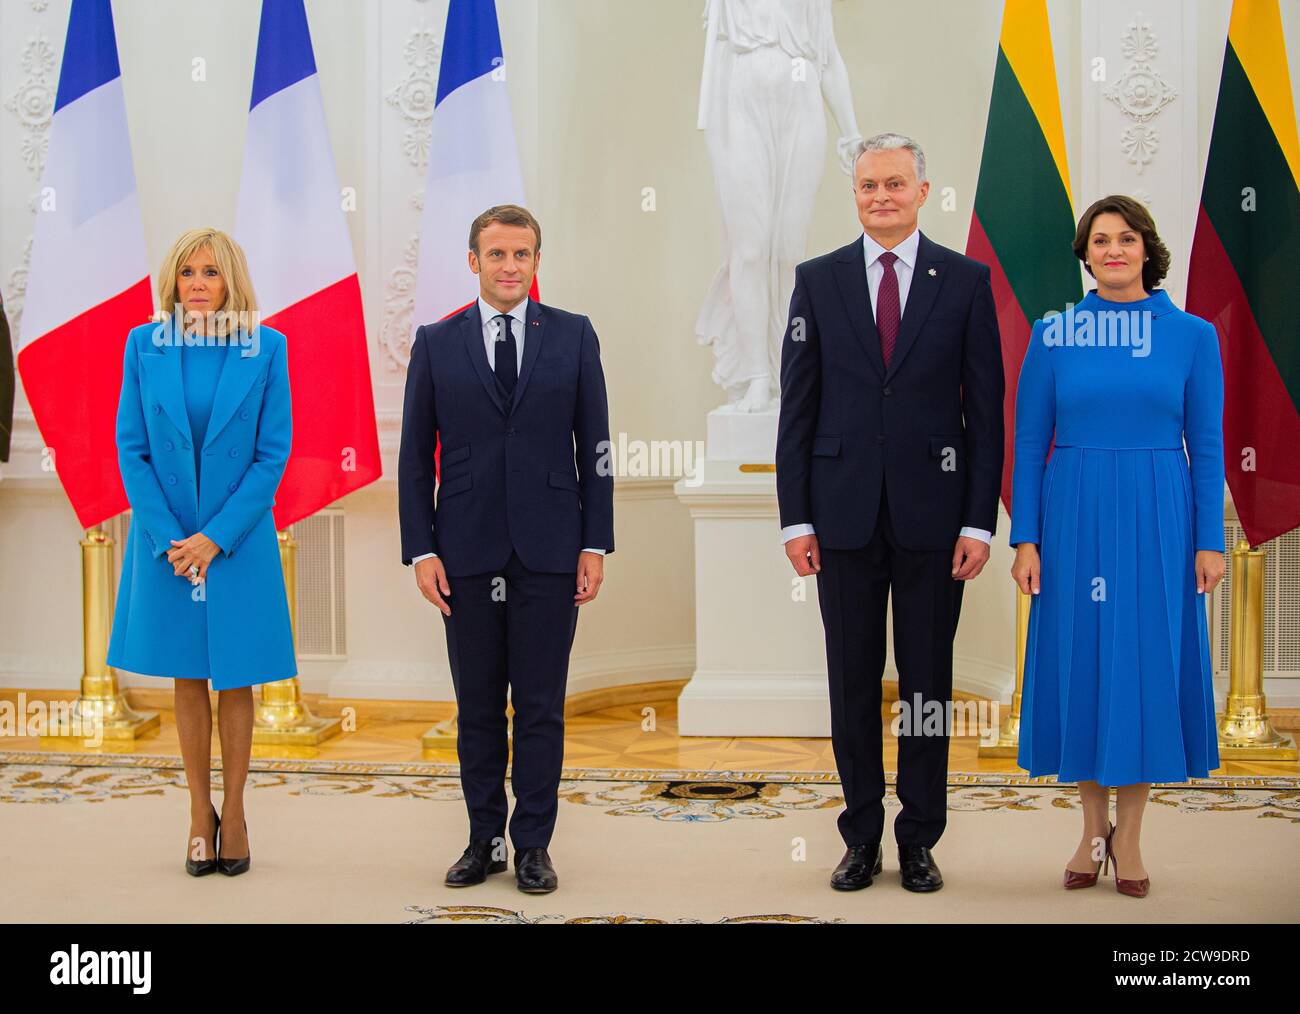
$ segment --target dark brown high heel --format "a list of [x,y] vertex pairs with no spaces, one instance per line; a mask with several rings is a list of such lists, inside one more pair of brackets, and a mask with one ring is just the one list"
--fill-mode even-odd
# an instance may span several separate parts
[[[1098,870],[1090,873],[1082,873],[1066,869],[1063,881],[1064,888],[1068,890],[1077,889],[1095,886],[1098,880],[1099,872],[1103,872],[1103,861],[1098,861]],[[1106,852],[1104,859],[1106,872],[1109,868],[1110,848],[1111,837],[1115,828],[1110,824],[1110,830],[1105,840]]]
[[[1146,897],[1149,891],[1150,881],[1149,877],[1138,880],[1126,880],[1118,876],[1118,864],[1115,860],[1115,880],[1117,892],[1131,897],[1142,898]],[[1107,843],[1108,859],[1114,859],[1109,836]],[[1112,827],[1112,836],[1115,831]]]

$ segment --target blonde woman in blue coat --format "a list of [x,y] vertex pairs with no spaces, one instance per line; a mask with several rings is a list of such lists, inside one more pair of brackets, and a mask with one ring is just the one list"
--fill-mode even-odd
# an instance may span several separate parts
[[[250,859],[243,796],[251,751],[254,705],[252,686],[297,675],[295,655],[272,506],[291,448],[291,405],[284,335],[258,323],[255,297],[243,251],[227,234],[213,229],[193,229],[179,238],[164,261],[157,284],[163,321],[134,327],[127,337],[116,434],[121,475],[132,513],[107,662],[132,673],[174,678],[176,721],[191,800],[187,872],[197,876],[217,871],[233,876],[248,870]],[[210,798],[212,716],[208,682],[217,693],[223,781],[222,811],[219,818]]]

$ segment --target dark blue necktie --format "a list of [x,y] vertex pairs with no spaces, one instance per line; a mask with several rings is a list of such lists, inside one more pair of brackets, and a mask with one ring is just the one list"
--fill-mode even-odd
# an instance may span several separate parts
[[494,372],[508,404],[512,400],[518,377],[517,348],[511,325],[510,315],[502,314],[492,319],[500,323],[494,357]]

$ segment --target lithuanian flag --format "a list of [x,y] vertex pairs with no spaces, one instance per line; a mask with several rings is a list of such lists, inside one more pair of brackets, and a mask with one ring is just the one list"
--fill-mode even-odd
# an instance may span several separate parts
[[1017,381],[1034,320],[1082,296],[1080,266],[1071,249],[1075,229],[1062,122],[1045,0],[1006,0],[981,164],[966,253],[990,267],[1002,345],[1006,392],[1004,404],[1005,450],[1001,497],[1010,511]]
[[1255,546],[1300,526],[1300,189],[1300,145],[1277,0],[1234,0],[1216,111],[1190,263],[1186,309],[1216,324],[1225,372],[1224,438],[1227,480],[1247,538]]

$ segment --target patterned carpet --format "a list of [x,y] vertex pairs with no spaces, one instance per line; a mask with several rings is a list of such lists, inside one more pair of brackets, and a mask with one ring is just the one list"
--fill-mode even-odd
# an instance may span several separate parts
[[[1077,841],[1079,818],[1075,787],[1006,774],[951,774],[948,830],[934,851],[948,885],[938,894],[918,897],[900,889],[893,843],[885,842],[885,871],[870,890],[844,895],[825,883],[842,850],[834,822],[842,803],[835,774],[573,769],[565,771],[558,828],[551,850],[562,883],[555,895],[520,895],[509,873],[460,892],[441,885],[441,874],[463,847],[467,827],[455,765],[254,760],[247,798],[254,870],[242,878],[188,878],[182,868],[187,812],[184,775],[176,758],[123,755],[0,753],[0,860],[9,884],[3,918],[15,921],[349,921],[422,923],[1004,921],[1292,921],[1300,910],[1300,777],[1248,777],[1203,780],[1154,788],[1144,827],[1144,858],[1152,879],[1152,894],[1142,902],[1117,895],[1110,879],[1091,890],[1064,894],[1059,871]],[[899,808],[889,777],[887,828]]]

